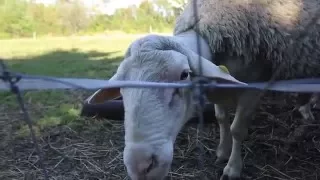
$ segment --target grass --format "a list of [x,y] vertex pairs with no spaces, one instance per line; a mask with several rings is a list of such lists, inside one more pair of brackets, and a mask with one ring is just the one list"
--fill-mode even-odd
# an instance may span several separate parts
[[[14,40],[5,40],[0,44],[5,44],[0,51],[1,56],[5,58],[8,65],[14,71],[35,75],[44,75],[60,77],[106,78],[109,78],[115,70],[125,50],[129,44],[136,36],[128,36],[124,38],[105,37],[79,38],[48,38],[33,40],[34,39]],[[45,108],[41,117],[35,117],[32,119],[37,119],[37,127],[42,130],[48,127],[56,126],[62,123],[67,124],[78,118],[78,115],[81,101],[73,96],[72,92],[60,91],[31,91],[25,93],[24,97],[28,103],[41,109]],[[17,108],[16,97],[12,94],[6,92],[0,94],[1,101],[4,100],[6,105],[11,108]],[[22,129],[23,134],[28,129],[24,127]]]
[[[28,110],[35,125],[34,129],[39,140],[39,144],[44,154],[44,162],[52,179],[127,179],[122,161],[123,139],[124,132],[123,123],[119,121],[80,117],[81,103],[93,91],[55,90],[45,91],[26,91],[23,95]],[[262,105],[258,107],[255,120],[249,130],[249,136],[243,147],[244,166],[243,177],[249,179],[317,179],[320,173],[319,138],[319,126],[313,125],[304,139],[288,143],[301,118],[298,113],[293,110],[295,101],[290,95],[279,95],[276,99],[268,97],[264,98]],[[109,78],[115,71],[127,47],[137,36],[123,35],[119,36],[73,37],[9,40],[0,41],[0,56],[5,58],[10,68],[15,71],[31,74],[67,77]],[[29,136],[29,129],[23,121],[21,112],[14,95],[8,92],[0,92],[0,179],[43,179],[34,146]],[[189,126],[184,128],[177,138],[173,165],[167,179],[219,179],[225,164],[215,165],[215,150],[219,141],[219,132],[216,124],[212,123],[205,126],[203,131],[204,135],[201,142],[204,146],[203,161],[205,168],[200,170],[197,165],[199,158],[197,131],[196,126]],[[314,107],[315,117],[319,120],[320,114]]]
[[[81,37],[65,38],[61,37],[57,38],[25,39],[4,40],[0,42],[2,45],[0,51],[0,56],[4,58],[11,70],[34,75],[44,75],[62,77],[109,78],[115,71],[117,66],[122,59],[123,54],[130,42],[138,36],[125,35],[122,37]],[[77,130],[84,133],[101,131],[100,126],[105,123],[97,122],[88,128],[85,119],[79,116],[82,101],[93,91],[50,90],[44,91],[27,91],[22,94],[34,124],[33,128],[37,136],[40,140],[45,137],[50,137],[58,131],[63,131],[70,128],[74,132]],[[0,164],[0,179],[24,178],[29,177],[29,166],[24,172],[25,165],[21,165],[21,162],[16,163],[17,159],[21,158],[25,160],[25,154],[21,153],[21,156],[15,154],[11,151],[20,151],[28,153],[28,151],[33,149],[32,145],[29,149],[24,146],[26,144],[31,144],[29,137],[30,133],[28,126],[22,120],[22,115],[14,94],[7,92],[0,92],[0,111],[2,115],[0,122],[3,128],[1,128],[0,135],[2,141],[0,149],[6,149],[1,153],[1,157],[5,157]],[[11,146],[21,146],[20,148],[14,148]],[[12,159],[7,157],[13,157]]]

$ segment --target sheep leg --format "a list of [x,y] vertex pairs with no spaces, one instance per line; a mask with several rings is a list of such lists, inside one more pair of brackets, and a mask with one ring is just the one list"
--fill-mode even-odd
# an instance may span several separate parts
[[216,104],[214,105],[215,111],[215,115],[219,125],[220,137],[220,141],[216,151],[217,158],[215,162],[217,164],[224,163],[228,160],[231,153],[232,147],[232,137],[230,131],[230,127],[229,116],[225,107],[221,105]]
[[251,114],[254,112],[256,103],[252,103],[252,98],[257,96],[256,92],[254,92],[250,91],[240,96],[237,106],[236,111],[235,117],[233,123],[231,124],[232,144],[232,149],[230,157],[228,162],[223,171],[223,175],[221,176],[221,180],[228,180],[240,179],[241,174],[243,165],[241,154],[242,141],[243,142],[244,141],[248,134],[248,128],[250,124]]
[[300,113],[303,118],[303,120],[301,120],[302,125],[301,125],[295,130],[294,135],[296,139],[301,138],[303,135],[304,137],[305,132],[307,132],[307,126],[305,125],[312,124],[315,120],[315,118],[311,110],[311,108],[312,104],[316,102],[319,97],[319,94],[311,94],[313,95],[307,94],[299,94],[298,97],[298,109]]
[[[311,105],[317,100],[318,96],[317,94],[311,94],[313,95],[307,94],[302,94],[298,95],[298,104],[299,108],[298,109],[303,118],[308,122],[311,122],[315,120],[315,119],[311,111]],[[303,121],[301,122],[306,122],[304,121]]]

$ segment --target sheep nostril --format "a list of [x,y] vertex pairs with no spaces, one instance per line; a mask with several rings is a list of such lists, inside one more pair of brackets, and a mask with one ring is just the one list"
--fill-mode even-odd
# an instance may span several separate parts
[[150,165],[146,168],[145,173],[149,173],[154,167],[156,167],[158,163],[156,155],[153,154],[151,157],[151,161]]

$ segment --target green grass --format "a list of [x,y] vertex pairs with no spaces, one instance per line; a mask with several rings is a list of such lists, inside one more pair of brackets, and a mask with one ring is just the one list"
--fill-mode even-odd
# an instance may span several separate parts
[[[0,56],[5,58],[6,62],[13,71],[37,75],[45,75],[63,77],[107,78],[109,78],[115,71],[124,53],[130,42],[137,38],[136,36],[123,35],[112,37],[75,37],[63,38],[65,37],[53,38],[32,39],[4,40],[0,41],[1,47],[0,52]],[[57,90],[49,90],[45,91],[32,91],[24,92],[24,100],[35,124],[35,129],[38,134],[45,131],[48,128],[60,125],[77,125],[80,118],[79,114],[83,100],[92,92]],[[17,114],[19,110],[15,95],[9,92],[0,92],[0,105],[2,110],[9,114],[16,114],[19,123],[16,124],[16,137],[23,137],[29,134],[29,130],[25,123],[21,121],[21,114]]]

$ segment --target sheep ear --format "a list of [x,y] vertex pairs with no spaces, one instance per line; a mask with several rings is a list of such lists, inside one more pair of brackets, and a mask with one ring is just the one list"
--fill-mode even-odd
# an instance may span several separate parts
[[[214,64],[208,60],[200,56],[194,52],[190,50],[185,49],[180,43],[171,38],[174,40],[168,41],[171,43],[163,43],[166,49],[170,48],[187,56],[190,68],[191,68],[196,75],[201,75],[206,77],[209,78],[226,81],[232,83],[247,85],[247,84],[236,79],[232,76],[229,73],[224,67],[220,67]],[[200,66],[202,70],[202,72],[200,72],[200,71]]]
[[[191,52],[189,57],[188,59],[190,68],[194,71],[196,75],[200,75],[199,62],[200,61],[202,69],[202,76],[219,81],[236,84],[247,85],[247,84],[236,79],[231,75],[230,74],[228,70],[225,66],[218,66],[212,63],[208,60],[202,57],[197,56],[195,53]],[[244,90],[242,89],[236,89],[222,88],[218,88],[216,89],[207,89],[206,93],[208,100],[214,103],[221,104],[234,102],[237,98],[239,94]]]
[[[108,100],[112,100],[121,98],[120,88],[113,87],[115,88],[100,89],[96,91],[85,100],[85,103],[90,104],[104,103],[104,102]],[[118,67],[117,71],[115,73],[109,80],[109,81],[120,80],[122,79],[122,73],[124,72],[123,68],[123,64],[127,57],[131,56],[130,55],[132,45],[131,44],[125,53],[125,58],[120,64]]]
[[[96,91],[85,100],[85,103],[88,104],[93,104],[104,103],[105,101],[117,99],[121,97],[120,90],[120,88],[109,88],[107,89],[100,89]],[[116,72],[109,80],[110,81],[119,79],[118,78],[118,76]]]
[[[234,83],[238,84],[247,85],[247,84],[236,79],[231,75],[230,74],[228,70],[225,66],[218,66],[214,64],[208,60],[202,57],[197,55],[193,52],[188,52],[188,57],[189,65],[194,72],[198,75],[201,75],[208,78],[225,81],[230,83]],[[202,69],[202,73],[201,74],[200,69],[199,62],[200,64]]]

